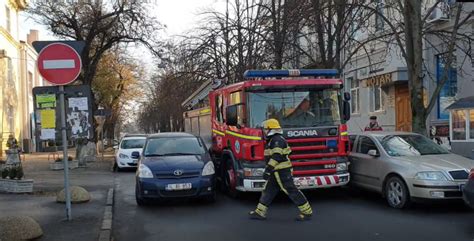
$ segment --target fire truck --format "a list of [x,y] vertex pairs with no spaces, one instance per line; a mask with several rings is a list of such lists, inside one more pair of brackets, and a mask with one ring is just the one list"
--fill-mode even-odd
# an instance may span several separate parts
[[[215,165],[217,178],[222,188],[232,196],[236,196],[241,192],[251,192],[263,190],[265,182],[262,178],[265,166],[264,153],[265,139],[262,129],[262,121],[273,117],[279,121],[291,149],[290,159],[292,163],[295,185],[301,189],[327,188],[346,185],[350,179],[348,168],[348,151],[349,143],[346,122],[350,119],[349,94],[343,92],[343,81],[337,77],[338,71],[325,69],[302,69],[300,70],[247,70],[244,75],[245,81],[225,86],[214,85],[207,83],[207,88],[202,87],[192,96],[203,96],[202,100],[194,101],[208,104],[184,113],[185,131],[202,137],[209,142],[209,149]],[[183,105],[190,102],[190,97]]]

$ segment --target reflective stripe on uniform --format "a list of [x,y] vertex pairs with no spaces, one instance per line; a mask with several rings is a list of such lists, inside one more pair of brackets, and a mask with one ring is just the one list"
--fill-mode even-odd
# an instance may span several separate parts
[[278,172],[275,172],[274,174],[278,184],[279,184],[280,188],[284,193],[288,195],[288,192],[284,187],[282,183]]
[[273,148],[269,150],[270,154],[271,155],[276,154],[285,155],[289,155],[291,153],[291,149],[289,147],[283,148],[282,148],[277,147]]
[[265,149],[264,152],[264,156],[270,156],[271,155],[271,151],[269,149]]
[[[275,166],[275,170],[279,170],[287,168],[291,168],[292,166],[291,161],[284,161],[286,162],[277,163],[279,164]],[[273,160],[272,158],[271,160]]]
[[274,159],[270,159],[270,162],[269,160],[268,165],[273,167],[274,169],[277,165],[278,166],[279,163],[275,160]]
[[301,213],[306,214],[304,215],[308,215],[312,214],[312,209],[309,203],[310,202],[306,202],[306,203],[300,206],[298,206],[299,209]]
[[260,203],[257,206],[257,208],[255,210],[256,213],[263,217],[267,216],[266,215],[267,210],[268,208],[264,205]]
[[339,135],[344,136],[348,135],[348,132],[340,132],[342,133]]

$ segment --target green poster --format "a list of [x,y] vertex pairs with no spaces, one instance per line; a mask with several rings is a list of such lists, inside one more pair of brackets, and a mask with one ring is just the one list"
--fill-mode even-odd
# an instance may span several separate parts
[[36,100],[37,108],[51,108],[56,107],[56,95],[54,94],[43,94],[39,95],[36,95]]

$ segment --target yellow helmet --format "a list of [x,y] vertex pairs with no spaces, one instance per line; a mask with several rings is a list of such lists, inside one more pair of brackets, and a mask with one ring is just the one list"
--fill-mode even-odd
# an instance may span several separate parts
[[271,118],[273,119],[269,119],[265,121],[264,120],[263,127],[265,129],[281,129],[281,127],[278,120]]

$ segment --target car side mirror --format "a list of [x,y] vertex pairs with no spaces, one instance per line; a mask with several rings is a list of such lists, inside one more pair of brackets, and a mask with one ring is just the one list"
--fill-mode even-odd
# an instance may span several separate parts
[[373,150],[369,150],[367,154],[371,156],[376,157],[380,156],[380,154],[376,151],[378,150],[371,149]]
[[131,158],[134,159],[139,159],[140,157],[140,153],[137,151],[135,151],[131,153]]
[[351,120],[350,119],[351,114],[350,105],[348,101],[343,101],[343,117],[345,121]]

